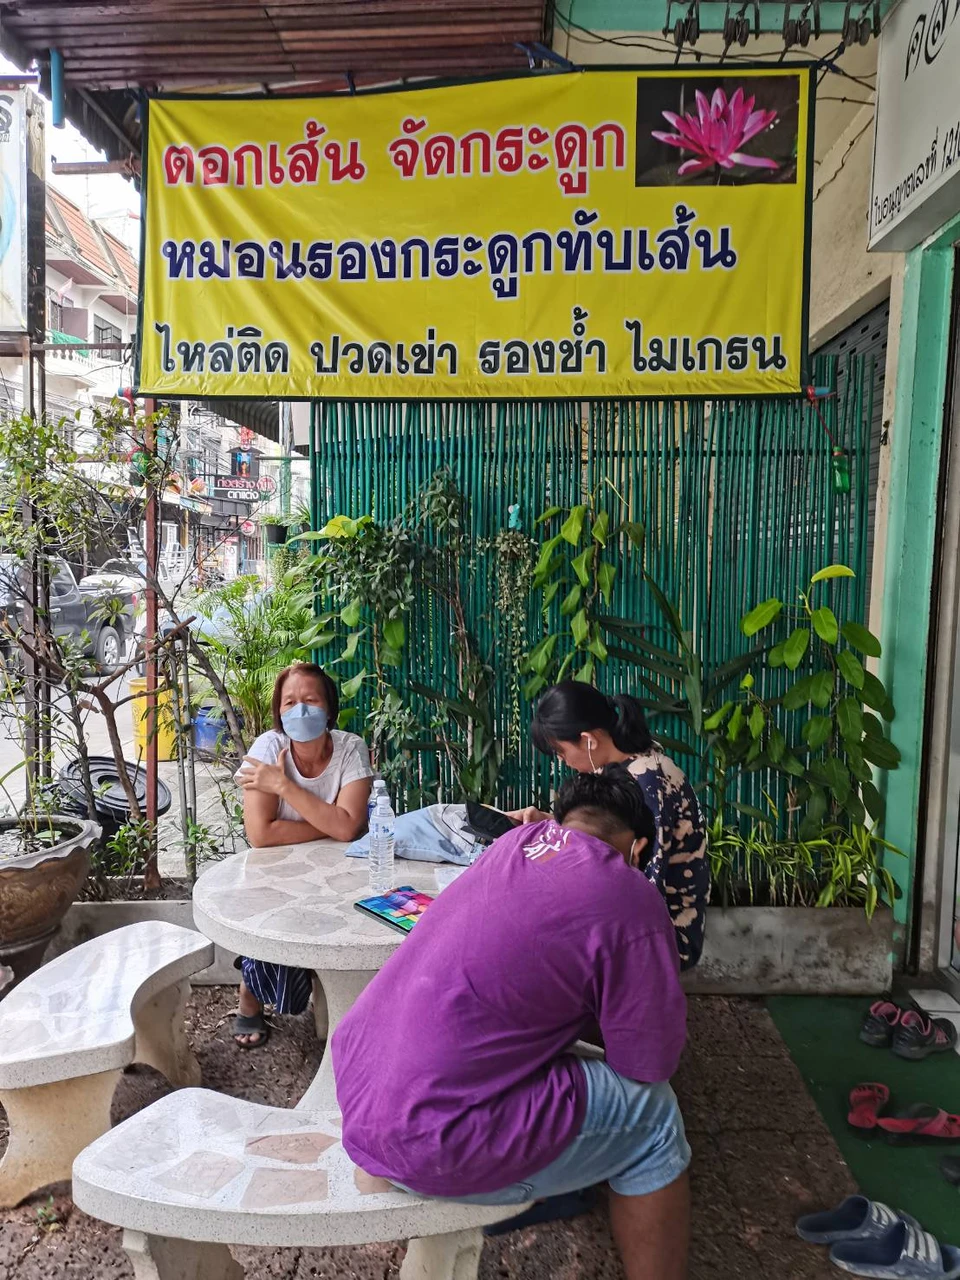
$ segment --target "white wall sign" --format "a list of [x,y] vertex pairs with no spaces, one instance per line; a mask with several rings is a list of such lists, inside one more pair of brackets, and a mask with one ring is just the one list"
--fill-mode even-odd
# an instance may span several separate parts
[[869,223],[869,248],[901,251],[912,248],[960,211],[960,0],[902,0],[884,23],[880,44],[872,190]]
[[27,329],[27,205],[26,182],[26,95],[24,90],[0,90],[0,333],[25,333]]

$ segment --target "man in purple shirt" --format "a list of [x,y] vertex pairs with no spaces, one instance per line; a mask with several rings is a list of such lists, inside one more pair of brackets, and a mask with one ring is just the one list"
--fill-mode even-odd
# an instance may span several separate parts
[[[685,1042],[685,1009],[673,926],[657,889],[636,870],[651,822],[638,787],[619,778],[584,774],[565,782],[557,798],[554,819],[521,827],[496,841],[469,870],[444,891],[339,1025],[332,1042],[345,1148],[360,1168],[425,1196],[516,1206],[608,1181],[612,1223],[629,1280],[681,1280],[686,1274],[689,1203],[687,1168],[690,1156],[676,1099],[669,1084]],[[569,1052],[576,1039],[599,1023],[607,1061],[583,1060]]]

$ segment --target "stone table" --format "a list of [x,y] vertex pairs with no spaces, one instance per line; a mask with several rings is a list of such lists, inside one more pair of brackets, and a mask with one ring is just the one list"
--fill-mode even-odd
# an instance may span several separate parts
[[[344,857],[345,845],[328,839],[296,845],[246,850],[213,865],[198,878],[193,895],[194,924],[207,938],[236,953],[272,963],[313,970],[326,1002],[326,1018],[315,988],[314,1003],[318,1034],[327,1041],[318,1075],[299,1105],[314,1110],[334,1110],[337,1104],[329,1041],[337,1025],[404,936],[356,911],[354,903],[369,893],[367,860]],[[435,865],[397,859],[394,886],[409,885],[420,891],[436,892]]]

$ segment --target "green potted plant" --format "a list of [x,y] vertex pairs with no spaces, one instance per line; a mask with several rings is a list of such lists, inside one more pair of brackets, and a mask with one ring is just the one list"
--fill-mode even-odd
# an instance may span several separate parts
[[279,546],[285,544],[287,540],[290,516],[281,514],[268,514],[260,517],[260,521],[263,526],[267,543],[272,546]]

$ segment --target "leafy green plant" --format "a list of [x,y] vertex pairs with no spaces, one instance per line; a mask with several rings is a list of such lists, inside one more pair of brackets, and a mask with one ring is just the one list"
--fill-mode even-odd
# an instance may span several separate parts
[[897,769],[901,756],[884,726],[894,720],[895,710],[885,686],[877,676],[865,669],[864,660],[881,656],[881,642],[857,620],[838,618],[830,602],[829,584],[855,576],[845,565],[830,565],[816,572],[805,589],[798,592],[798,605],[788,605],[775,596],[759,604],[742,618],[741,629],[747,638],[765,634],[772,642],[765,659],[769,670],[790,673],[784,691],[775,697],[765,696],[762,686],[772,682],[758,679],[718,709],[704,726],[716,732],[722,729],[729,744],[748,745],[744,766],[772,770],[789,777],[794,811],[803,812],[798,834],[806,839],[824,823],[856,828],[883,821],[884,803],[873,772]]
[[[536,524],[550,534],[541,545],[530,585],[541,592],[540,606],[545,633],[524,659],[520,672],[528,676],[523,690],[531,699],[549,684],[570,677],[592,684],[598,663],[606,663],[610,654],[603,635],[604,620],[611,610],[617,576],[632,548],[642,565],[644,542],[644,527],[624,516],[624,502],[612,485],[600,486],[582,503],[569,508],[550,506],[537,517]],[[610,514],[614,502],[620,514]]]

